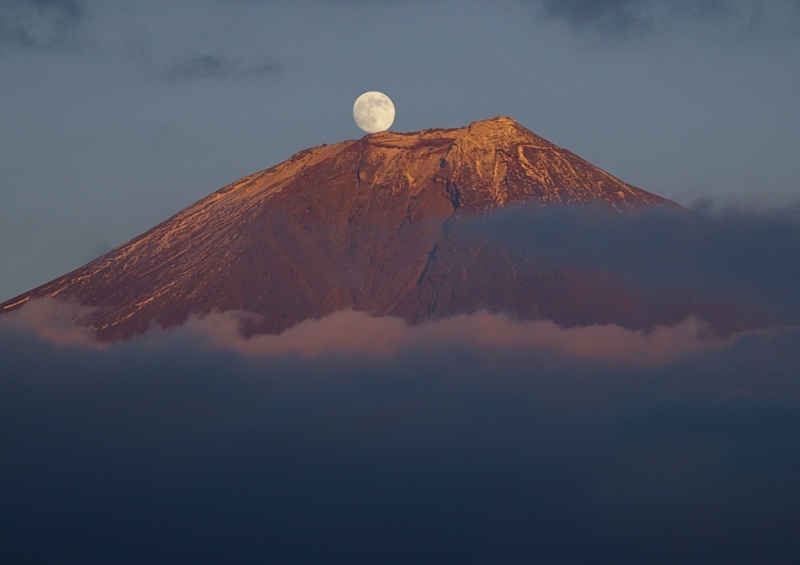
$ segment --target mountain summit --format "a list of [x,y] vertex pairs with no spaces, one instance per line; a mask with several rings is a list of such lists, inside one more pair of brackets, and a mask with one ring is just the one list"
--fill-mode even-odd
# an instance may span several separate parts
[[473,221],[514,205],[527,205],[533,222],[538,208],[602,205],[606,212],[624,218],[658,206],[685,212],[678,205],[626,183],[527,130],[511,118],[498,117],[455,129],[434,129],[413,133],[375,133],[359,139],[308,149],[271,168],[243,178],[192,205],[138,237],[78,269],[0,305],[0,314],[9,312],[36,298],[71,296],[80,304],[97,307],[90,321],[101,340],[126,339],[146,331],[153,324],[169,327],[212,311],[245,310],[262,316],[244,330],[248,333],[279,332],[299,322],[344,309],[399,316],[412,323],[478,310],[503,311],[519,319],[549,319],[566,326],[613,323],[636,329],[677,322],[693,313],[711,320],[728,332],[745,325],[721,305],[701,305],[683,296],[656,300],[603,269],[570,266],[541,260],[535,251],[509,246],[477,228]]

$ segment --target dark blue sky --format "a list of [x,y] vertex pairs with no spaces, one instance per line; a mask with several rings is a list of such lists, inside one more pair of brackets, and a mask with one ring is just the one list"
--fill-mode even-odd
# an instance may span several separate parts
[[271,166],[303,148],[361,136],[351,117],[352,102],[362,91],[376,89],[390,94],[397,108],[396,131],[451,127],[502,114],[633,184],[687,204],[698,198],[734,199],[761,205],[791,201],[800,196],[800,110],[800,3],[796,0],[661,0],[346,1],[184,0],[169,3],[84,0],[0,0],[0,301],[73,269],[136,235],[207,194],[247,174]]

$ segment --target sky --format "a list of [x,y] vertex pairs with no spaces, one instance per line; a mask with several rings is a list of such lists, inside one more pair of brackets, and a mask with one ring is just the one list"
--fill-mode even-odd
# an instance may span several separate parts
[[740,201],[778,207],[799,198],[800,76],[800,3],[796,0],[502,0],[498,1],[406,0],[180,0],[172,3],[83,0],[0,0],[0,300],[5,300],[78,267],[149,228],[222,186],[279,162],[304,148],[361,137],[350,115],[353,101],[365,90],[385,91],[397,105],[396,132],[463,125],[498,115],[509,115],[531,130],[633,184],[686,205],[702,201]]
[[80,0],[0,0],[0,301],[73,269],[147,229],[216,189],[308,147],[362,136],[351,119],[352,102],[364,90],[383,90],[395,100],[397,132],[459,125],[502,114],[633,184],[690,206],[699,216],[656,210],[616,222],[571,209],[543,209],[533,223],[525,206],[498,210],[463,225],[557,265],[618,271],[649,290],[710,296],[768,323],[761,329],[719,336],[697,317],[645,331],[611,325],[565,328],[546,320],[522,321],[485,310],[411,327],[400,319],[347,310],[299,324],[281,334],[243,338],[237,329],[248,313],[218,312],[118,343],[98,342],[82,322],[91,310],[67,300],[33,300],[0,321],[0,562],[113,563],[187,562],[550,563],[800,563],[800,441],[800,185],[800,112],[800,1],[632,0],[369,1],[185,0],[163,3]]

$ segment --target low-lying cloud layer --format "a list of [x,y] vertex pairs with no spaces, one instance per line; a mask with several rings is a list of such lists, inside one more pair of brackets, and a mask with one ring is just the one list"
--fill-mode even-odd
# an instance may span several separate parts
[[[723,339],[711,336],[704,322],[693,317],[671,327],[657,327],[652,330],[631,330],[612,324],[570,328],[563,328],[551,321],[514,321],[505,315],[480,311],[474,314],[457,316],[416,326],[408,326],[404,320],[393,317],[375,317],[367,313],[348,310],[334,313],[319,320],[306,320],[278,335],[265,334],[244,338],[241,333],[242,322],[259,316],[246,312],[231,311],[190,318],[181,328],[165,330],[157,327],[133,341],[144,347],[158,347],[160,343],[190,342],[208,350],[228,350],[255,357],[299,355],[315,358],[327,355],[343,355],[386,359],[410,351],[464,346],[513,350],[524,348],[547,352],[567,358],[627,365],[661,365],[704,351],[729,345],[741,336],[731,336]],[[110,344],[96,341],[90,329],[80,323],[91,314],[92,309],[57,299],[31,301],[1,321],[8,329],[25,332],[60,346],[76,345],[92,349],[109,348]]]
[[344,312],[298,325],[281,335],[241,339],[236,330],[240,314],[214,314],[172,330],[156,330],[129,342],[98,346],[74,322],[87,313],[68,304],[43,301],[27,305],[17,316],[0,319],[0,499],[3,505],[0,551],[9,561],[154,562],[177,556],[193,561],[542,562],[790,562],[800,555],[795,529],[798,518],[800,458],[796,434],[800,426],[800,331],[791,328],[750,333],[721,340],[705,338],[694,320],[647,334],[614,327],[563,329],[545,322],[519,323],[484,312],[409,329],[401,320]]
[[692,211],[657,208],[625,218],[603,206],[538,208],[534,205],[508,207],[469,224],[466,229],[487,234],[498,246],[533,254],[543,263],[601,270],[636,288],[650,289],[653,293],[686,290],[698,295],[728,301],[758,310],[778,323],[800,325],[800,211],[800,205],[792,203],[780,207],[760,210],[750,206],[730,204],[720,208],[710,201],[698,201]]
[[170,329],[156,328],[126,343],[98,343],[81,322],[92,310],[59,300],[32,301],[0,323],[0,554],[10,562],[157,562],[179,558],[194,562],[342,562],[777,563],[798,561],[800,431],[800,224],[796,205],[770,211],[697,204],[698,213],[653,211],[624,221],[602,209],[536,210],[513,208],[451,228],[483,234],[485,245],[527,253],[550,264],[597,268],[649,289],[689,289],[770,311],[776,326],[717,338],[695,317],[646,332],[610,325],[564,328],[547,321],[519,321],[484,311],[410,327],[402,320],[346,311],[301,323],[281,334],[243,338],[238,331],[246,312],[214,313]]

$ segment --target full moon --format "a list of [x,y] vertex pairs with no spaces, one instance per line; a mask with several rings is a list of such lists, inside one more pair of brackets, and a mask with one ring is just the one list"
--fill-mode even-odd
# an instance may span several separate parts
[[393,123],[395,116],[395,108],[393,103],[389,97],[381,92],[373,91],[369,91],[359,96],[356,100],[353,107],[353,116],[355,121],[359,128],[368,133],[374,133],[387,130]]

